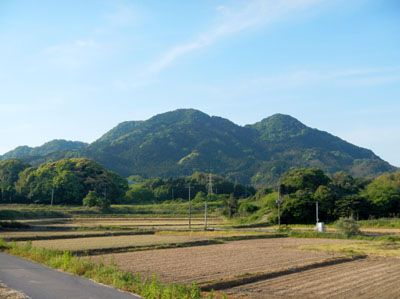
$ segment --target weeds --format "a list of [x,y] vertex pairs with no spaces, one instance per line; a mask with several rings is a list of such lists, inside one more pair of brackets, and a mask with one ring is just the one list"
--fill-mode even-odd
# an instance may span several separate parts
[[115,263],[108,265],[101,263],[95,263],[88,259],[84,259],[74,256],[69,251],[60,251],[41,248],[33,247],[31,241],[21,245],[14,243],[8,244],[0,239],[0,249],[5,250],[9,253],[29,259],[66,272],[92,279],[98,282],[116,287],[123,290],[138,294],[148,299],[170,299],[181,298],[186,299],[209,298],[215,298],[214,294],[210,293],[204,296],[196,285],[166,284],[159,282],[156,277],[148,278],[144,278],[137,274],[119,270]]

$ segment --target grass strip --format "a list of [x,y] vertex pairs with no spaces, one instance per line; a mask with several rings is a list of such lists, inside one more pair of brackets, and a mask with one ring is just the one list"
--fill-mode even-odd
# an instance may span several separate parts
[[200,289],[203,291],[219,290],[223,290],[246,284],[253,283],[291,274],[302,272],[309,270],[350,262],[357,260],[366,258],[366,256],[359,255],[359,256],[348,257],[334,258],[328,259],[321,262],[314,263],[307,265],[296,267],[286,269],[272,272],[262,273],[247,274],[243,276],[237,277],[230,279],[211,282],[207,282],[200,285]]
[[141,230],[137,231],[129,231],[115,232],[109,231],[111,232],[98,233],[76,234],[53,235],[24,236],[18,237],[19,236],[13,237],[6,237],[2,238],[7,242],[18,241],[33,241],[46,240],[69,239],[81,238],[102,237],[122,236],[137,235],[151,235],[156,234],[154,230]]
[[326,232],[322,233],[314,231],[298,231],[292,230],[285,233],[288,237],[299,238],[313,238],[336,239],[347,239],[354,240],[377,241],[400,241],[400,236],[389,235],[385,235],[373,236],[361,234],[351,236],[347,236],[343,234],[339,233],[334,233]]
[[107,265],[103,263],[96,263],[90,260],[77,257],[66,251],[60,251],[34,247],[29,243],[23,245],[19,245],[15,243],[8,244],[0,239],[0,248],[8,253],[41,263],[53,268],[91,279],[97,282],[112,286],[122,290],[137,294],[147,299],[170,299],[181,298],[185,299],[212,298],[216,298],[214,293],[205,294],[201,292],[200,288],[194,284],[190,285],[174,284],[165,284],[158,281],[156,277],[150,278],[144,278],[139,275],[120,270],[115,264]]

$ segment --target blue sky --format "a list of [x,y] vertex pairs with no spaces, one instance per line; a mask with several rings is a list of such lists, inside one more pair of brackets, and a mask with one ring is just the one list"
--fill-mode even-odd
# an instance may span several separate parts
[[230,1],[208,0],[194,1],[85,1],[1,0],[0,8],[0,154],[20,145],[36,146],[55,138],[92,142],[121,121],[147,119],[153,115],[178,108],[197,108],[209,114],[228,118],[241,125],[252,123],[278,112],[292,115],[306,124],[329,132],[355,144],[369,148],[384,159],[395,165],[400,166],[400,30],[400,2],[396,0],[256,0]]

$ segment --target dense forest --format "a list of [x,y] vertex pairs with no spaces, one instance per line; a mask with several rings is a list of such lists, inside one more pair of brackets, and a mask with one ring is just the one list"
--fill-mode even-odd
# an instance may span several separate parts
[[[316,168],[293,168],[280,177],[279,183],[258,189],[232,181],[218,175],[211,175],[211,184],[212,195],[207,195],[210,188],[210,175],[198,171],[186,177],[164,179],[160,178],[145,178],[138,176],[131,176],[125,179],[94,161],[83,158],[71,158],[47,163],[34,167],[16,159],[0,161],[0,175],[1,203],[24,203],[78,205],[84,204],[90,206],[115,203],[134,204],[159,203],[172,200],[187,201],[189,197],[189,185],[191,199],[198,201],[207,201],[220,200],[224,205],[224,213],[230,217],[242,217],[251,216],[254,221],[262,219],[274,223],[277,219],[277,208],[278,188],[282,198],[281,213],[282,221],[286,223],[311,223],[315,221],[315,204],[319,204],[320,219],[329,222],[344,216],[365,219],[373,217],[391,217],[400,215],[400,172],[386,173],[374,178],[355,178],[346,172],[338,172],[332,175]],[[106,198],[107,202],[99,200]]]
[[72,159],[65,159],[54,162],[45,163],[37,167],[33,167],[20,161],[15,159],[0,161],[0,172],[1,202],[6,203],[27,203],[50,204],[52,200],[54,204],[81,204],[84,197],[91,191],[102,194],[112,203],[117,203],[123,198],[128,187],[127,181],[115,173],[106,169],[96,162],[82,158],[74,158]]
[[181,109],[157,115],[145,121],[130,121],[121,123],[91,144],[56,140],[35,148],[20,147],[3,155],[0,159],[18,158],[34,166],[50,161],[56,161],[64,158],[85,157],[98,162],[122,176],[139,175],[143,177],[160,177],[165,179],[189,176],[196,172],[210,172],[223,176],[231,181],[259,187],[277,183],[280,177],[291,168],[312,167],[318,168],[330,174],[340,171],[345,171],[355,177],[365,177],[372,178],[385,172],[395,171],[397,169],[381,159],[369,150],[356,146],[326,132],[311,128],[289,115],[276,114],[252,125],[240,126],[227,119],[208,115],[195,109]]

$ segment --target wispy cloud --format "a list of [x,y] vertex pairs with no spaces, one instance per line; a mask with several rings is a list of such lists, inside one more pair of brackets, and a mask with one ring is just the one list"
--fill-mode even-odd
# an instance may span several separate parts
[[297,12],[310,8],[324,0],[283,0],[279,1],[273,0],[249,0],[239,2],[239,4],[232,6],[219,6],[217,9],[220,14],[219,20],[212,28],[190,41],[175,45],[169,49],[150,65],[147,75],[152,74],[156,74],[169,67],[176,61],[183,56],[211,45],[226,37],[260,26],[279,21]]

